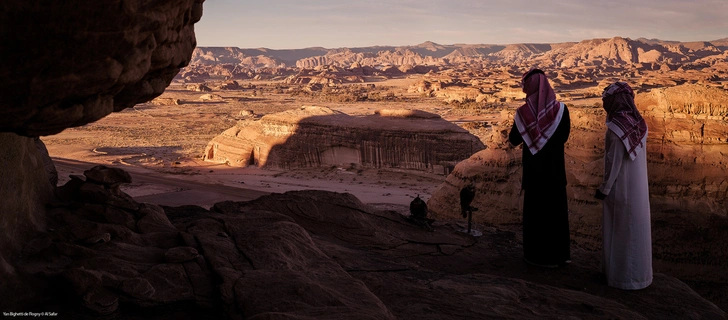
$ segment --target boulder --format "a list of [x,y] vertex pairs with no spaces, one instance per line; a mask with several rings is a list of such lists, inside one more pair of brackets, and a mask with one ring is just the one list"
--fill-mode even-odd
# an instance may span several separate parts
[[4,97],[0,103],[0,131],[13,132],[29,136],[56,134],[66,128],[83,125],[97,120],[111,113],[154,98],[162,93],[182,67],[188,64],[196,43],[193,26],[201,17],[203,0],[168,0],[149,3],[143,0],[115,1],[111,4],[83,1],[65,1],[52,4],[29,3],[21,0],[4,1],[0,16],[0,35],[6,48],[14,49],[0,51],[0,73],[3,77]]

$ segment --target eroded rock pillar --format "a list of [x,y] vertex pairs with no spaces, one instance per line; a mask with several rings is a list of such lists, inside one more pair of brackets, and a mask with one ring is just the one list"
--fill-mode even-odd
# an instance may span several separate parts
[[28,292],[20,287],[23,283],[18,278],[18,272],[12,265],[19,259],[23,245],[40,231],[44,231],[46,226],[45,211],[45,205],[53,194],[53,187],[49,182],[48,176],[44,167],[44,157],[38,150],[34,138],[20,136],[13,133],[0,133],[0,189],[0,263],[0,297],[17,297],[17,293]]

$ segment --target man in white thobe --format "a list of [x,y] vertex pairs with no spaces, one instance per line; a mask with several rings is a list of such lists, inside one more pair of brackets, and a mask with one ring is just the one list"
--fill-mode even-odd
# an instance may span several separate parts
[[634,104],[634,92],[625,82],[618,82],[606,88],[603,94],[603,106],[607,113],[607,130],[605,140],[605,168],[604,181],[597,191],[595,197],[603,200],[603,267],[609,286],[627,290],[643,289],[651,284],[653,278],[650,212],[646,152],[647,126]]

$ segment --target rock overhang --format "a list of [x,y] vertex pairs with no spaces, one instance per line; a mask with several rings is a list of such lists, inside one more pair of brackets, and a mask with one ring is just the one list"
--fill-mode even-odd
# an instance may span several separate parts
[[140,0],[95,2],[91,1],[65,1],[48,4],[14,0],[2,2],[0,13],[0,37],[3,41],[3,48],[0,52],[0,80],[4,88],[0,106],[0,132],[13,132],[26,136],[35,136],[55,134],[69,127],[80,126],[100,119],[109,114],[152,99],[162,93],[180,69],[188,64],[196,44],[193,24],[201,19],[203,0],[172,0],[151,2]]

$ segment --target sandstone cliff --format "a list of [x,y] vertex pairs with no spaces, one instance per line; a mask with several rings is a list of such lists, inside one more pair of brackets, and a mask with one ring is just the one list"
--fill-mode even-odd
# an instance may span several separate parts
[[[682,85],[638,94],[635,100],[649,126],[648,149],[649,170],[653,205],[669,207],[675,209],[696,211],[705,214],[728,215],[726,199],[728,168],[724,156],[728,149],[728,125],[726,121],[728,114],[728,93],[721,89],[698,85]],[[601,181],[605,111],[598,107],[571,107],[572,132],[567,145],[567,166],[569,174],[570,194],[573,201],[582,202],[591,202],[594,189]],[[509,149],[506,136],[512,122],[512,114],[507,113],[500,116],[500,120],[492,123],[491,134],[484,138],[489,148],[476,154],[464,163],[459,164],[452,177],[470,177],[478,174],[487,180],[501,175],[509,181],[520,181],[517,175],[520,164],[520,149]],[[483,191],[500,190],[511,195],[518,195],[517,183],[506,188],[499,185],[484,185]],[[490,177],[488,166],[501,173]],[[443,214],[455,210],[443,208]],[[483,163],[484,167],[480,169],[478,163]]]
[[[728,166],[724,157],[728,152],[726,112],[728,105],[728,94],[722,89],[696,85],[684,85],[638,94],[635,100],[649,127],[647,149],[653,229],[654,253],[657,268],[664,270],[675,270],[689,278],[713,281],[728,273],[728,262],[713,257],[725,256],[728,251],[728,239],[721,229],[728,224]],[[521,147],[513,148],[506,142],[512,121],[512,112],[502,114],[483,139],[488,147],[458,164],[428,202],[428,206],[438,218],[458,218],[460,210],[457,204],[460,189],[468,183],[474,183],[478,191],[473,206],[483,209],[474,215],[475,221],[499,225],[520,224],[523,197],[520,191],[521,173]],[[605,112],[599,107],[570,107],[572,130],[566,146],[567,190],[569,203],[572,238],[578,247],[600,250],[601,245],[601,203],[592,197],[602,180]]]
[[204,154],[204,160],[238,166],[256,165],[262,167],[297,168],[339,165],[348,167],[355,166],[374,168],[394,168],[420,170],[446,175],[456,163],[483,149],[484,145],[477,138],[461,128],[442,119],[436,115],[420,111],[396,110],[382,110],[372,116],[356,117],[321,107],[303,107],[299,109],[264,116],[259,120],[240,121],[236,126],[224,132],[209,143]]
[[677,208],[704,214],[714,213],[723,216],[728,215],[728,162],[725,158],[728,148],[728,94],[725,90],[697,85],[684,85],[670,88],[653,90],[648,93],[638,95],[635,101],[641,108],[649,126],[648,157],[650,172],[650,182],[653,201],[671,208]]

